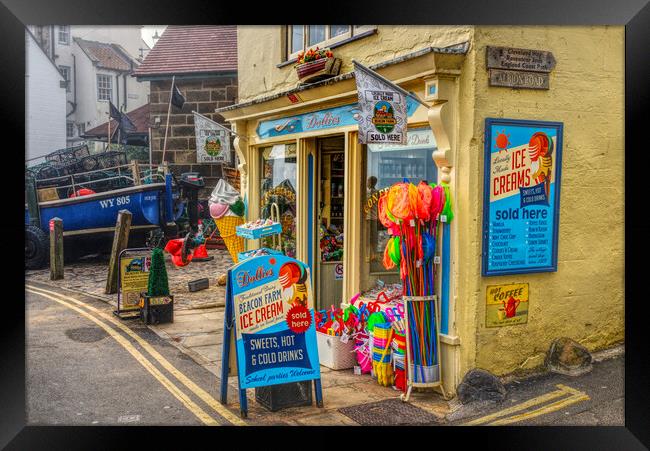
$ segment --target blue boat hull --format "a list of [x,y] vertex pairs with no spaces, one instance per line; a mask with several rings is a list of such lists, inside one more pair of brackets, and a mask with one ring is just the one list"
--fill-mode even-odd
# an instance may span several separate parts
[[[142,185],[70,199],[65,199],[39,203],[40,219],[40,229],[48,231],[50,219],[57,217],[62,219],[64,232],[84,232],[88,233],[106,231],[114,229],[119,211],[125,209],[132,213],[132,227],[159,226],[164,219],[165,184]],[[29,224],[29,216],[26,210],[26,224]]]

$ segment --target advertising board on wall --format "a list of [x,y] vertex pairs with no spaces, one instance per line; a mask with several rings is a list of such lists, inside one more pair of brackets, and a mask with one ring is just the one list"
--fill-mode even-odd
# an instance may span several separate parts
[[562,150],[563,123],[554,122],[530,121],[487,118],[485,126],[485,155],[483,223],[483,259],[482,272],[484,276],[556,271]]
[[499,285],[488,285],[486,291],[486,327],[496,327],[513,325],[526,323],[528,319],[529,301],[529,283],[517,283],[519,284]]

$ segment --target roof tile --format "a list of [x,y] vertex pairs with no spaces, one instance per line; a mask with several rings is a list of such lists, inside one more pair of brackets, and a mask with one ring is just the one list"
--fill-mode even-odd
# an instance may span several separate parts
[[191,74],[199,73],[231,72],[237,70],[237,33],[236,26],[187,26],[169,25],[139,67],[135,70],[134,75],[139,76]]
[[127,56],[122,48],[115,44],[104,43],[93,41],[89,41],[78,38],[75,38],[75,42],[80,46],[92,61],[96,63],[99,67],[107,69],[125,71],[130,71],[132,62]]

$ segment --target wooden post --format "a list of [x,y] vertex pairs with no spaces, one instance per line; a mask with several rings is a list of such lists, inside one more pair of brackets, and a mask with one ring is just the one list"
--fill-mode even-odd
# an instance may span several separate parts
[[105,291],[106,294],[113,294],[117,292],[117,282],[119,267],[119,255],[128,245],[128,239],[132,218],[132,214],[127,210],[120,210],[118,214],[111,254]]
[[63,224],[62,219],[56,217],[49,220],[50,238],[50,280],[59,280],[64,278],[64,262],[63,239]]
[[138,164],[137,160],[132,160],[131,163],[132,167],[133,179],[134,185],[141,185],[141,181]]

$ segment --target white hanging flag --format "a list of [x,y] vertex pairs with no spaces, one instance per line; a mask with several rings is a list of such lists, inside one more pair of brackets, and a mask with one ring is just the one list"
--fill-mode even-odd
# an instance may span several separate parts
[[406,91],[390,82],[372,70],[353,60],[358,94],[358,102],[361,113],[356,117],[359,124],[359,142],[363,144],[371,144],[375,143],[388,144],[407,145],[406,127],[407,119]]
[[231,163],[231,156],[230,137],[231,131],[223,126],[196,112],[193,112],[194,116],[197,155],[197,163],[222,163],[224,162]]

